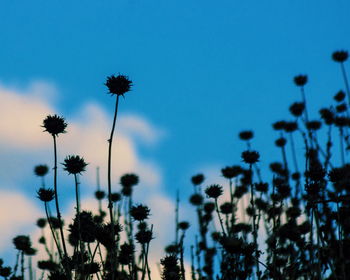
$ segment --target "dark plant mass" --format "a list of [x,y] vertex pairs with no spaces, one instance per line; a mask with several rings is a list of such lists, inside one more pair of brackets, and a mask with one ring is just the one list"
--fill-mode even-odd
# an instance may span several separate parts
[[[37,251],[28,235],[21,234],[13,238],[12,243],[17,253],[16,262],[12,267],[0,258],[0,278],[7,280],[147,280],[178,280],[311,279],[344,280],[350,279],[350,165],[349,161],[350,139],[350,93],[345,65],[349,53],[343,49],[332,53],[332,58],[340,68],[345,88],[329,95],[330,102],[318,110],[318,115],[310,114],[309,108],[313,101],[309,99],[305,87],[312,87],[307,75],[296,75],[293,80],[298,92],[297,100],[285,108],[288,118],[276,120],[271,126],[277,136],[270,141],[276,153],[266,156],[264,151],[258,151],[255,141],[264,136],[249,130],[239,131],[238,136],[243,145],[241,155],[219,171],[224,184],[206,183],[211,180],[201,173],[190,177],[185,187],[191,190],[187,203],[191,204],[196,220],[191,220],[191,215],[182,209],[183,202],[177,194],[174,217],[167,217],[167,225],[152,224],[152,202],[148,206],[135,202],[135,194],[142,185],[142,178],[133,173],[124,174],[118,178],[113,177],[112,158],[112,146],[120,96],[131,90],[132,83],[127,76],[121,75],[108,77],[105,85],[116,98],[114,117],[108,144],[108,187],[101,187],[97,174],[97,188],[94,193],[98,210],[94,212],[81,208],[80,192],[84,187],[78,179],[83,178],[87,165],[82,157],[75,155],[67,156],[62,164],[64,171],[74,175],[74,186],[71,190],[75,197],[74,216],[65,226],[61,215],[59,197],[63,188],[58,183],[57,153],[57,136],[66,132],[67,124],[62,116],[50,115],[44,119],[42,126],[53,138],[53,174],[52,189],[47,187],[45,181],[49,171],[48,165],[42,164],[34,166],[34,174],[38,176],[42,185],[34,194],[42,203],[44,215],[35,222],[41,234],[37,243],[41,250],[36,264],[33,258]],[[162,230],[173,227],[174,236],[167,236],[169,243],[164,249],[163,257],[157,262],[160,271],[150,257],[156,235],[154,228]],[[118,179],[116,184],[111,178]]]

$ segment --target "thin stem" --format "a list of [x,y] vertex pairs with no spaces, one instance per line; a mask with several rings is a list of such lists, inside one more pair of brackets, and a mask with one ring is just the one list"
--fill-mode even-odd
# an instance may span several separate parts
[[341,64],[340,62],[341,68],[341,69],[345,85],[346,91],[348,98],[349,104],[350,106],[350,90],[349,83],[347,77],[346,71],[343,61]]
[[[117,116],[119,99],[119,95],[117,95],[116,100],[114,116],[110,137],[108,141],[109,145],[108,152],[108,205],[110,217],[112,232],[112,238],[114,242],[115,236],[114,227],[113,208],[113,204],[111,198],[112,191],[111,190],[111,175],[112,147],[112,143],[115,127]],[[115,250],[114,246],[113,246],[111,254],[111,265],[112,279],[114,279],[115,265],[116,261],[115,256]]]
[[[258,245],[257,238],[257,230],[255,220],[256,215],[255,214],[254,194],[254,186],[252,182],[251,183],[251,199],[250,201],[253,213],[252,221],[253,225],[253,237],[255,245],[255,249],[256,267],[257,269],[256,274],[259,280],[260,280],[260,276],[259,261]],[[252,164],[250,164],[250,171],[252,171]]]
[[59,223],[60,233],[62,241],[63,248],[65,256],[66,257],[68,256],[65,242],[63,230],[62,225],[61,214],[59,208],[58,196],[57,189],[57,150],[56,137],[57,136],[53,135],[54,147],[54,184],[55,200],[57,215],[57,216]]
[[84,250],[85,252],[84,247],[81,236],[81,228],[80,211],[80,207],[79,188],[79,184],[77,176],[77,174],[74,174],[75,187],[76,201],[76,214],[78,225],[78,242],[80,251],[81,265],[81,271],[82,279],[84,276]]
[[48,211],[47,202],[45,202],[45,211],[47,218],[50,229],[55,243],[61,260],[62,260],[62,254],[61,249],[56,238],[56,236],[53,229],[50,219]]
[[218,215],[219,220],[222,231],[224,236],[226,236],[226,233],[224,228],[222,219],[220,213],[217,201],[217,198],[215,198],[215,205],[216,211]]

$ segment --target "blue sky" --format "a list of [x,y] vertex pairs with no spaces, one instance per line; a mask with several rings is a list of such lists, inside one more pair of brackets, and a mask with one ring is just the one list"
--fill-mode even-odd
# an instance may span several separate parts
[[[276,136],[271,129],[271,123],[288,117],[288,107],[292,102],[300,100],[299,90],[292,83],[293,76],[302,73],[308,74],[310,82],[307,87],[307,94],[312,103],[310,108],[311,116],[317,117],[317,110],[331,99],[332,95],[343,86],[339,68],[331,59],[331,52],[340,49],[350,49],[349,1],[299,0],[243,1],[226,0],[214,1],[165,0],[63,1],[2,1],[0,5],[0,81],[2,86],[24,92],[33,81],[41,81],[54,86],[54,98],[48,93],[53,108],[69,120],[76,118],[82,107],[89,103],[97,104],[111,116],[113,112],[114,100],[108,95],[104,83],[108,75],[121,73],[129,76],[134,82],[133,91],[126,94],[120,108],[121,115],[136,115],[145,120],[164,134],[156,144],[149,145],[137,137],[133,138],[139,156],[156,163],[162,175],[161,189],[167,196],[173,196],[177,187],[187,196],[190,192],[189,177],[195,173],[240,162],[240,154],[245,145],[238,141],[237,133],[244,129],[253,129],[255,133],[254,147],[262,153],[262,164],[266,164],[279,157],[272,144]],[[19,184],[25,193],[31,193],[27,187]]]

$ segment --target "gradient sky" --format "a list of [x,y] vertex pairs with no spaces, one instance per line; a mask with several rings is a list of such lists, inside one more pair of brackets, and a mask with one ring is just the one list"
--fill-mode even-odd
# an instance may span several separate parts
[[[254,147],[261,152],[261,164],[266,164],[278,157],[272,144],[276,136],[271,129],[271,122],[288,117],[288,107],[292,102],[300,100],[299,92],[292,82],[294,76],[301,73],[308,75],[310,81],[306,88],[308,97],[312,101],[310,115],[317,118],[317,110],[331,100],[333,94],[343,87],[339,67],[331,59],[332,52],[341,49],[350,50],[350,2],[346,0],[289,0],[249,1],[221,0],[217,1],[167,0],[59,1],[20,1],[0,2],[0,82],[3,87],[16,89],[22,93],[34,81],[41,81],[54,86],[56,94],[48,96],[58,113],[65,116],[69,123],[85,103],[95,103],[108,112],[110,121],[114,107],[114,100],[107,93],[104,83],[108,75],[121,73],[129,76],[135,82],[132,92],[126,94],[120,105],[120,115],[136,115],[145,120],[161,132],[157,143],[150,145],[135,138],[138,155],[156,162],[162,176],[162,192],[171,197],[178,187],[186,197],[190,192],[189,178],[195,173],[222,167],[240,162],[240,154],[244,146],[238,139],[237,134],[244,129],[252,129],[255,133]],[[34,190],[22,185],[22,191],[29,194]],[[7,164],[11,164],[15,157],[6,157]],[[2,118],[0,122],[8,121]]]

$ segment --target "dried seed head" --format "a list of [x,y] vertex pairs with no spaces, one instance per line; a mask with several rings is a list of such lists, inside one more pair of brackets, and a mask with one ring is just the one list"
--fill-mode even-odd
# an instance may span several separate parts
[[61,133],[65,133],[66,132],[65,130],[67,126],[67,123],[66,123],[64,118],[56,115],[49,115],[44,119],[42,127],[46,129],[43,131],[46,131],[52,135],[52,136],[56,136]]
[[84,171],[85,171],[86,166],[88,165],[81,156],[73,155],[71,156],[67,156],[64,161],[64,163],[62,163],[64,167],[64,170],[68,172],[70,174],[79,174]]
[[55,192],[51,189],[40,188],[37,192],[38,197],[41,201],[45,202],[49,202],[53,200],[55,196]]
[[307,83],[308,79],[307,75],[299,75],[294,77],[294,82],[297,86],[301,86],[301,87],[305,85]]
[[336,62],[342,63],[346,61],[348,58],[348,52],[344,50],[341,50],[333,52],[332,57],[332,59]]
[[259,153],[256,151],[250,151],[249,150],[242,152],[241,156],[243,161],[248,164],[253,164],[259,161],[259,157],[260,157]]
[[223,191],[223,190],[222,186],[221,186],[217,184],[213,184],[213,185],[208,186],[205,191],[205,193],[206,193],[208,197],[216,199],[220,196],[222,195]]
[[199,174],[192,176],[191,181],[193,185],[198,185],[202,184],[205,178],[203,174]]
[[132,82],[133,81],[129,80],[127,76],[121,75],[116,76],[112,75],[108,77],[107,76],[107,80],[105,84],[108,88],[109,89],[109,93],[113,95],[115,94],[119,96],[120,95],[124,96],[125,93],[131,90]]
[[38,177],[42,177],[45,176],[48,172],[48,166],[46,165],[37,165],[36,167],[35,165],[34,171],[35,175],[40,176]]

